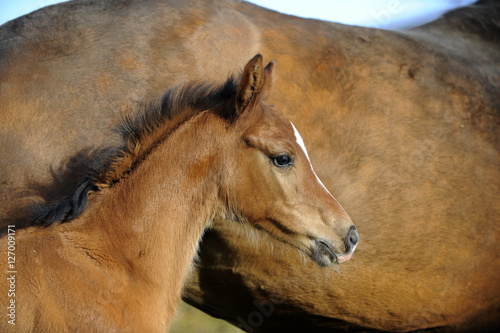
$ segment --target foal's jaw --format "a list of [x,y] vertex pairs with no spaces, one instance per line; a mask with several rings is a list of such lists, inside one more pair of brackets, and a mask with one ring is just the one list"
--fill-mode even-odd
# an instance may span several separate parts
[[266,210],[266,216],[254,221],[247,221],[249,224],[294,247],[309,257],[319,265],[325,267],[337,263],[344,263],[350,259],[359,241],[358,232],[347,215],[334,199],[330,198],[330,208],[327,212],[322,208],[313,206],[309,203],[283,202],[276,203]]

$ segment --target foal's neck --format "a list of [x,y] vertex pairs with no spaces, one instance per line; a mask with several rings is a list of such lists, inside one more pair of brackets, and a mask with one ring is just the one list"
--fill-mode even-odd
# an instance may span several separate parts
[[[189,120],[171,134],[167,140],[160,144],[124,179],[107,189],[95,194],[82,218],[82,227],[106,235],[108,241],[103,246],[107,253],[115,253],[117,263],[126,268],[135,279],[149,284],[148,289],[161,304],[157,305],[166,309],[165,313],[172,313],[179,300],[184,280],[190,269],[203,230],[213,215],[217,202],[217,187],[214,178],[216,142],[222,135],[216,132],[223,129],[209,112],[200,114]],[[215,123],[214,128],[208,127],[207,122]]]

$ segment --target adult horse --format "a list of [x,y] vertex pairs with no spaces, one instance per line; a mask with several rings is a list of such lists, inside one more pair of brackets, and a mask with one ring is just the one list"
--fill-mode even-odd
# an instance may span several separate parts
[[[435,328],[463,331],[498,327],[500,297],[498,245],[500,207],[498,200],[500,181],[498,143],[499,106],[498,5],[490,0],[451,12],[433,23],[404,32],[382,31],[286,16],[248,3],[233,1],[116,1],[108,2],[80,1],[53,6],[8,23],[1,28],[0,65],[1,168],[8,171],[0,179],[1,217],[5,224],[28,215],[27,207],[37,202],[50,201],[73,190],[94,149],[103,149],[112,139],[119,145],[122,139],[111,130],[119,118],[128,113],[146,97],[159,94],[164,87],[191,80],[222,79],[258,51],[277,61],[282,73],[276,80],[272,100],[305,135],[316,171],[351,216],[364,237],[353,259],[336,271],[304,263],[299,255],[268,240],[263,236],[251,237],[241,228],[228,229],[216,222],[201,247],[201,262],[187,283],[184,298],[194,305],[252,331],[330,331],[334,329],[404,331]],[[217,61],[223,53],[225,62]]]
[[126,143],[123,149],[111,154],[110,162],[91,172],[80,184],[74,194],[54,207],[49,207],[37,220],[44,228],[33,226],[16,231],[14,225],[9,228],[9,235],[2,238],[2,267],[10,267],[0,284],[3,290],[2,302],[8,305],[10,320],[2,320],[0,326],[5,333],[9,328],[24,332],[73,332],[77,331],[166,332],[181,294],[183,283],[190,268],[203,230],[215,219],[230,221],[235,215],[241,223],[248,223],[301,250],[322,266],[349,259],[357,244],[357,232],[343,210],[314,174],[299,134],[286,118],[263,101],[270,89],[273,62],[263,69],[261,56],[257,55],[245,66],[239,87],[232,78],[219,87],[190,86],[166,94],[159,103],[153,103],[126,123],[121,129]]

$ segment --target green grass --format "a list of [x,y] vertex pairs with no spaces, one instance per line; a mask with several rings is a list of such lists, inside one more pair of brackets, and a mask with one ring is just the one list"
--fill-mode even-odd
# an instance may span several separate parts
[[169,333],[243,333],[244,331],[222,320],[214,318],[183,302],[181,302],[178,309],[173,323],[170,329]]

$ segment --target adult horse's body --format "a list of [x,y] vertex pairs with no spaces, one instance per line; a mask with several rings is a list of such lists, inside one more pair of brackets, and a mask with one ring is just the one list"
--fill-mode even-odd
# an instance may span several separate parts
[[0,280],[3,291],[1,299],[3,304],[9,305],[9,320],[0,321],[1,331],[40,332],[166,332],[168,328],[203,231],[214,219],[251,224],[301,250],[322,266],[348,259],[356,247],[358,236],[347,215],[315,176],[298,133],[286,118],[263,101],[269,93],[273,63],[264,68],[259,54],[247,64],[238,87],[233,79],[216,88],[190,86],[171,92],[126,123],[122,128],[126,144],[123,149],[111,154],[110,161],[92,172],[81,182],[73,195],[56,206],[47,208],[36,221],[46,227],[33,226],[20,230],[10,227],[10,234],[0,239],[2,247],[2,266],[10,271]]
[[[500,297],[498,245],[499,229],[499,86],[498,5],[488,1],[456,11],[428,25],[405,32],[389,32],[290,17],[243,2],[121,1],[101,3],[88,1],[58,5],[3,25],[0,34],[0,65],[1,168],[10,172],[0,174],[1,217],[5,224],[27,215],[24,205],[55,198],[70,190],[92,150],[102,148],[112,139],[120,144],[120,137],[110,129],[123,114],[128,114],[143,98],[159,94],[163,87],[194,79],[222,79],[257,51],[277,60],[283,74],[277,79],[272,100],[290,117],[305,136],[316,171],[347,210],[364,236],[355,258],[335,273],[304,262],[295,252],[271,244],[261,237],[241,237],[241,228],[226,230],[222,224],[214,223],[214,230],[206,235],[199,268],[194,271],[183,295],[189,302],[237,324],[250,331],[303,331],[304,326],[317,331],[339,328],[403,331],[440,327],[458,330],[498,327]],[[217,61],[222,53],[226,62]]]

